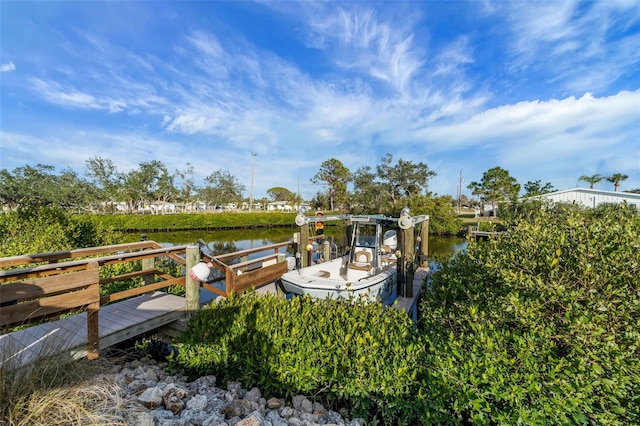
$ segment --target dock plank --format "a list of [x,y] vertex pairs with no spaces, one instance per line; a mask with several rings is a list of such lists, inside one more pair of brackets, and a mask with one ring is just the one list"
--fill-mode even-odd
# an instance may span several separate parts
[[[157,291],[101,307],[99,311],[99,326],[100,348],[104,348],[185,317],[186,300],[182,297]],[[34,326],[7,334],[0,335],[0,364],[20,366],[32,362],[39,358],[66,352],[72,353],[74,357],[86,356],[87,336],[86,312],[71,316]]]

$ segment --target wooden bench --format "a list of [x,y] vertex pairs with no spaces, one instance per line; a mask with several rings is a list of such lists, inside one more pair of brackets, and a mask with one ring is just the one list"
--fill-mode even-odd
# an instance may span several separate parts
[[86,307],[87,317],[87,357],[93,359],[98,356],[99,340],[98,314],[100,306],[99,273],[99,267],[97,262],[92,262],[86,265],[86,269],[67,273],[54,275],[17,282],[13,282],[0,285],[0,328],[4,331],[8,328],[43,320],[57,318],[63,314],[73,312]]

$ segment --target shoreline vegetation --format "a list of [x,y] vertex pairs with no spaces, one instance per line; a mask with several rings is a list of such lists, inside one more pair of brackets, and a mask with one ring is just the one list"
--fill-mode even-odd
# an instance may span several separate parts
[[[128,233],[147,232],[201,231],[220,231],[265,228],[297,228],[295,221],[296,213],[284,212],[222,212],[208,213],[150,214],[125,214],[91,215],[92,220],[104,227],[110,228],[118,232]],[[468,226],[473,226],[480,222],[500,223],[499,219],[494,220],[490,218],[474,218],[473,211],[469,212],[463,211],[457,217],[456,226],[439,226],[437,218],[432,218],[430,229],[431,233],[441,235],[462,235]],[[324,226],[340,226],[339,222],[327,222]],[[457,229],[456,233],[451,231]],[[332,213],[324,213],[328,215]]]
[[295,213],[273,212],[222,212],[220,213],[185,213],[152,215],[148,214],[125,214],[91,215],[92,219],[101,225],[122,233],[144,232],[200,231],[217,231],[264,228],[285,227],[295,227]]

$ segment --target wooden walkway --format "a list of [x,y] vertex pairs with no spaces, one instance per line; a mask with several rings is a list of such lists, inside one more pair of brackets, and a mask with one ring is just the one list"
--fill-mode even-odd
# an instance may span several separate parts
[[418,303],[424,283],[428,276],[430,270],[426,267],[420,267],[415,271],[412,286],[412,297],[403,297],[401,296],[397,297],[396,302],[391,306],[397,309],[404,310],[412,319],[415,325],[417,325]]
[[[185,298],[161,292],[153,292],[101,307],[99,322],[99,349],[103,349],[136,336],[153,330],[185,317]],[[13,366],[24,365],[44,356],[67,352],[77,359],[87,355],[87,316],[86,312],[31,327],[0,336],[0,365],[7,363]]]
[[[156,331],[176,333],[176,321],[184,320],[217,297],[226,297],[232,292],[239,293],[253,285],[262,286],[280,276],[287,266],[279,251],[290,243],[281,243],[208,258],[218,272],[218,277],[208,282],[198,282],[186,272],[198,263],[202,254],[198,246],[177,246],[165,248],[152,241],[110,246],[0,258],[0,330],[4,331],[36,322],[35,325],[0,335],[0,367],[21,367],[44,357],[67,353],[76,358],[87,356],[92,359],[99,355],[99,351],[137,336]],[[145,279],[143,285],[100,296],[98,287],[115,282],[126,282],[137,277]],[[132,265],[133,271],[118,275],[109,270],[101,276],[99,268],[125,263]],[[177,276],[161,271],[156,265],[157,257],[179,265]],[[185,288],[185,298],[158,290],[179,284]],[[254,254],[258,256],[251,260],[245,258]],[[260,256],[262,252],[276,252]]]
[[[222,274],[212,282],[197,282],[188,274],[174,277],[155,268],[154,259],[164,257],[185,266],[183,271],[189,271],[199,260],[200,249],[194,246],[163,248],[150,241],[69,251],[0,258],[0,288],[1,298],[0,327],[6,329],[35,320],[53,320],[8,333],[0,335],[0,368],[20,368],[48,356],[67,353],[76,358],[98,356],[99,351],[132,338],[161,329],[180,320],[186,320],[191,314],[218,297],[225,297],[232,292],[239,293],[255,285],[259,293],[277,292],[274,282],[287,268],[284,255],[278,251],[291,243],[283,243],[207,258]],[[399,297],[396,307],[405,311],[416,321],[417,303],[424,277],[418,272],[414,277],[412,297]],[[97,286],[143,276],[145,285],[100,297]],[[128,262],[141,262],[141,269],[116,276],[100,277],[97,268]],[[172,285],[184,285],[186,298],[159,291]],[[247,260],[245,256],[272,250],[274,253]],[[64,315],[83,305],[88,308],[81,313]],[[28,265],[19,269],[5,268]],[[232,257],[242,260],[232,262]],[[100,257],[80,257],[104,255]],[[62,314],[63,318],[54,319]]]

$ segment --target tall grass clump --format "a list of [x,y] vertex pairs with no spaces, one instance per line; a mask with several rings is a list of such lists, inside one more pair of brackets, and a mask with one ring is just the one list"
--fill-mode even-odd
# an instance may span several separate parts
[[75,360],[68,354],[43,355],[56,352],[51,348],[45,348],[39,358],[24,364],[20,358],[12,355],[20,352],[5,345],[0,356],[0,424],[10,426],[55,426],[105,424],[124,424],[123,419],[117,415],[122,405],[120,390],[114,380],[100,374],[102,365],[100,361],[89,361],[85,359]]
[[506,234],[494,241],[474,243],[433,275],[433,280],[420,305],[420,330],[428,343],[424,375],[421,379],[431,408],[422,418],[426,424],[534,424],[619,425],[640,424],[640,217],[636,209],[623,205],[587,210],[563,206],[520,210],[526,214],[511,219]]

